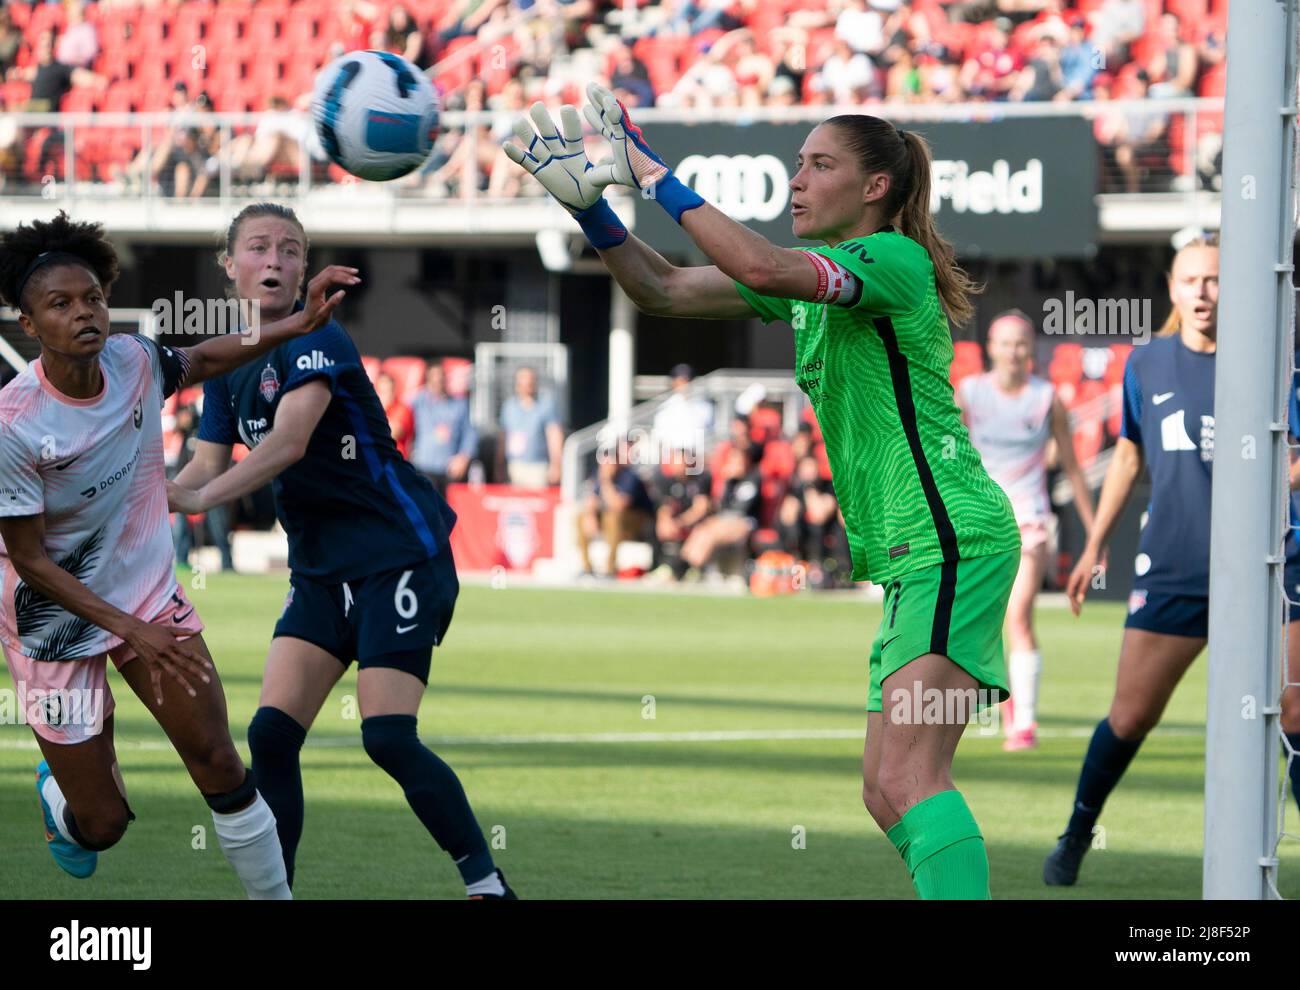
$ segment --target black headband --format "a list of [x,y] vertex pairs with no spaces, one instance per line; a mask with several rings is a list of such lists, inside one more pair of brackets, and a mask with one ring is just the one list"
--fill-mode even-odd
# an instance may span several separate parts
[[26,285],[34,273],[40,268],[48,264],[63,262],[73,262],[88,268],[90,267],[84,258],[70,252],[58,250],[53,250],[40,253],[30,262],[18,282],[15,303],[19,303]]

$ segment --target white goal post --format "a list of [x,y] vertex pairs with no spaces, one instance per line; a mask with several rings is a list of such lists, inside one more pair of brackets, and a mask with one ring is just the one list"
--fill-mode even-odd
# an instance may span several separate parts
[[1284,614],[1281,573],[1288,516],[1287,398],[1291,386],[1295,300],[1292,259],[1295,232],[1297,0],[1236,0],[1229,11],[1223,174],[1222,219],[1213,467],[1203,895],[1208,899],[1263,899],[1276,896],[1276,855],[1279,836],[1280,713]]

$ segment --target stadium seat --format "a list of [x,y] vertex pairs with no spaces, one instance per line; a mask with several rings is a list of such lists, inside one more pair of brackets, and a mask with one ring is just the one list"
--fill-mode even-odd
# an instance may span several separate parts
[[1209,10],[1208,0],[1166,0],[1166,11],[1175,14],[1184,25],[1198,25],[1207,17]]
[[449,357],[443,359],[442,363],[444,371],[445,386],[449,395],[460,398],[468,396],[471,388],[473,376],[473,364],[469,359]]
[[382,361],[382,371],[394,379],[398,398],[404,401],[423,384],[428,363],[423,358],[407,356],[395,356]]
[[774,439],[765,445],[759,467],[763,478],[787,479],[794,473],[795,465],[792,447],[789,441],[782,439]]
[[1127,344],[1116,344],[1109,347],[1113,357],[1106,371],[1105,381],[1109,384],[1121,383],[1125,366],[1134,346]]
[[362,365],[372,385],[380,373],[381,363],[379,359],[372,356],[364,355],[361,358]]
[[766,443],[781,435],[781,410],[765,406],[758,406],[752,410],[750,417],[751,431],[751,437],[758,443]]
[[32,8],[30,17],[24,33],[28,39],[34,39],[44,32],[49,31],[61,32],[65,25],[65,12],[62,4],[49,4],[43,2]]

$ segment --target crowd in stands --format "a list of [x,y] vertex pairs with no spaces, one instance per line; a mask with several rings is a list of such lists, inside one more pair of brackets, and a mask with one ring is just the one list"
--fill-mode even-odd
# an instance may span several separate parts
[[[139,132],[96,127],[77,137],[77,178],[109,182],[153,181],[166,195],[215,195],[213,177],[228,165],[236,182],[295,177],[304,154],[317,178],[342,180],[302,116],[318,68],[344,52],[369,47],[392,51],[431,71],[449,109],[517,111],[537,100],[577,102],[590,78],[607,80],[627,105],[684,108],[980,101],[1065,101],[1223,94],[1227,0],[539,0],[259,0],[65,0],[53,3],[5,2],[0,15],[0,109],[269,111],[269,121],[222,144],[217,129],[190,123],[157,135],[149,160],[144,162]],[[498,150],[509,120],[470,133],[445,130],[426,168],[405,184],[432,195],[505,196],[537,192]],[[1212,159],[1218,149],[1164,114],[1108,114],[1095,120],[1111,186],[1132,192],[1160,158],[1174,159],[1190,141],[1197,156]],[[0,127],[0,176],[63,175],[62,146],[48,134],[26,134],[12,124]],[[1170,170],[1186,173],[1180,158]]]

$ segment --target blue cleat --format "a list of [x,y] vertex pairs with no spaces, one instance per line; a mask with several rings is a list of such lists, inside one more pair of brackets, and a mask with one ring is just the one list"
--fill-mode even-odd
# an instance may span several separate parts
[[52,774],[46,761],[42,760],[38,765],[36,772],[36,788],[42,811],[45,830],[45,837],[50,851],[56,862],[64,871],[77,878],[83,879],[93,875],[97,865],[97,853],[82,848],[64,838],[57,829],[52,812],[43,794],[43,784]]

